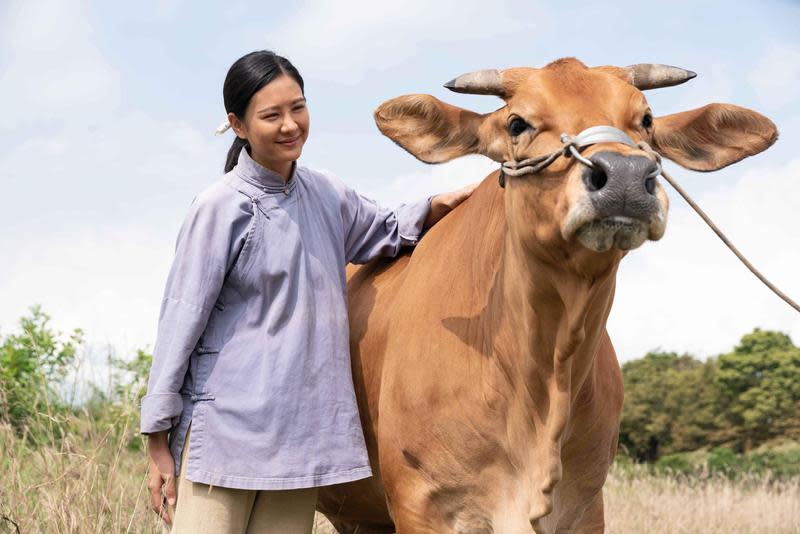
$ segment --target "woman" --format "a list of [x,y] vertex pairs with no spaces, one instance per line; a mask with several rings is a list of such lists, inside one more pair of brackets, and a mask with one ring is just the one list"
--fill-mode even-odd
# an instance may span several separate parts
[[[387,211],[334,178],[296,164],[310,130],[302,77],[289,61],[268,51],[258,51],[236,60],[227,74],[223,90],[229,125],[237,135],[228,155],[223,177],[196,197],[180,231],[162,305],[147,395],[142,399],[142,432],[149,435],[151,504],[158,513],[179,532],[311,532],[317,487],[371,476],[352,383],[344,269],[347,262],[362,263],[379,256],[395,256],[403,246],[415,245],[424,231],[469,195],[476,185]],[[176,499],[175,471],[180,473]],[[163,507],[162,486],[169,506]]]

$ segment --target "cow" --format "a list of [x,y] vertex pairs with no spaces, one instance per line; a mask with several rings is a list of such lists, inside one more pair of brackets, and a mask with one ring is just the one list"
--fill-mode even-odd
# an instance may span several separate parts
[[[457,92],[500,96],[505,105],[493,112],[480,115],[420,93],[384,101],[374,113],[380,132],[427,164],[444,162],[467,154],[482,154],[512,170],[515,163],[555,152],[550,164],[534,173],[491,173],[469,197],[426,233],[417,246],[394,259],[376,260],[362,266],[348,266],[348,293],[353,378],[374,477],[357,482],[321,488],[318,507],[340,532],[457,533],[603,532],[604,528],[603,485],[617,449],[623,390],[620,367],[605,325],[613,302],[618,266],[628,251],[665,234],[668,199],[657,175],[660,156],[696,171],[714,171],[767,149],[777,139],[777,127],[762,114],[730,104],[711,104],[689,111],[654,118],[642,90],[678,84],[695,76],[692,72],[662,65],[588,67],[575,58],[562,58],[543,67],[478,71],[455,78],[445,86]],[[623,131],[634,143],[606,141],[559,152],[572,136],[597,125]]]

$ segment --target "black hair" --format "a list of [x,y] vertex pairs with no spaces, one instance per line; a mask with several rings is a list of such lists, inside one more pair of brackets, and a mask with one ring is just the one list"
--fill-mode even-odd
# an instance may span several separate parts
[[[231,113],[242,119],[253,95],[263,87],[283,74],[290,76],[297,82],[304,94],[304,82],[299,72],[289,60],[268,50],[262,50],[249,53],[237,60],[229,69],[224,82],[223,89],[224,104],[226,112]],[[242,147],[249,145],[247,141],[236,136],[228,153],[224,169],[227,174],[236,164]]]

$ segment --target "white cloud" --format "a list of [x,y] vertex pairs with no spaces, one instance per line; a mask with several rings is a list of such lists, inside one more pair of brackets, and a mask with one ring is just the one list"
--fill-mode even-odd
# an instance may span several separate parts
[[734,75],[738,68],[716,58],[700,56],[695,59],[690,68],[698,73],[697,78],[687,82],[685,88],[672,88],[663,90],[670,93],[668,97],[678,97],[677,104],[669,110],[657,111],[657,115],[672,113],[701,107],[713,102],[732,102],[736,100],[737,79]]
[[476,155],[463,157],[446,163],[427,166],[417,171],[396,176],[386,181],[386,185],[372,188],[364,188],[360,192],[386,206],[395,206],[400,203],[416,201],[427,196],[454,190],[476,181],[480,181],[486,176],[499,168],[499,164],[485,157]]
[[[686,204],[683,200],[670,190],[671,202],[670,217],[665,237],[659,243],[648,243],[624,259],[618,276],[617,295],[609,322],[609,330],[621,360],[640,357],[649,350],[658,348],[707,356],[727,351],[746,333],[756,327],[788,332],[796,343],[800,342],[800,317],[754,277]],[[695,200],[756,267],[792,298],[800,300],[800,280],[797,275],[800,258],[800,236],[797,223],[797,199],[800,195],[800,159],[783,165],[751,168],[734,182],[697,195]],[[676,172],[672,174],[684,185],[691,179]],[[707,175],[704,179],[713,180],[718,177]]]
[[797,102],[798,86],[800,86],[800,47],[777,43],[773,43],[767,53],[748,77],[750,82],[753,86],[762,105],[770,111],[776,111],[789,104]]
[[0,289],[4,302],[0,316],[0,322],[7,330],[32,304],[39,303],[53,318],[53,326],[65,332],[77,327],[83,328],[91,345],[100,346],[111,344],[124,352],[152,343],[159,309],[160,298],[173,250],[174,236],[143,226],[130,224],[73,231],[54,230],[53,234],[32,239],[20,236],[9,243],[16,252],[3,267],[0,279]]
[[222,164],[213,135],[205,135],[185,123],[160,122],[138,112],[119,116],[87,137],[80,128],[67,128],[46,137],[33,138],[0,158],[0,179],[14,194],[0,198],[0,221],[5,231],[0,240],[4,260],[0,264],[0,292],[3,296],[0,325],[11,325],[33,303],[40,303],[62,329],[85,328],[93,344],[111,344],[125,351],[151,342],[161,296],[179,225],[193,196],[222,174]]
[[[0,179],[5,193],[0,197],[0,248],[3,252],[0,264],[0,326],[7,331],[33,303],[41,303],[59,329],[84,328],[92,346],[114,345],[123,352],[152,343],[160,299],[179,224],[193,196],[222,173],[221,141],[185,122],[159,120],[142,111],[119,108],[119,74],[95,44],[82,2],[55,1],[43,3],[12,2],[3,6],[0,21],[0,43],[4,48],[0,78],[0,99],[14,104],[4,108],[1,130],[7,128],[16,143],[0,152]],[[47,128],[27,128],[49,120]]]
[[[436,2],[421,0],[407,0],[392,2],[372,2],[365,0],[349,0],[337,2],[322,0],[308,0],[276,29],[266,35],[262,27],[252,27],[247,30],[246,42],[251,43],[263,43],[291,58],[302,72],[313,73],[314,77],[351,85],[357,85],[369,71],[386,71],[413,57],[423,56],[426,48],[443,42],[476,41],[525,29],[541,28],[545,23],[546,18],[537,4],[512,5],[506,2],[494,3],[489,10],[481,0],[447,0]],[[528,16],[533,11],[537,16]]]
[[92,29],[86,17],[83,4],[76,0],[46,0],[42,2],[12,1],[4,6],[0,24],[0,42],[5,50],[4,59],[0,65],[0,100],[7,104],[4,108],[0,130],[17,131],[22,127],[37,125],[44,121],[78,121],[87,124],[104,122],[108,112],[118,106],[120,98],[120,76],[92,42]]

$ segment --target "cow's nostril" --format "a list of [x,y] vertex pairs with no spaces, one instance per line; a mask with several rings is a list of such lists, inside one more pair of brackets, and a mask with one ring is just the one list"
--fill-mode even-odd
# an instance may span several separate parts
[[588,176],[587,185],[590,191],[597,191],[601,189],[606,185],[608,178],[606,173],[599,165],[595,164],[591,169],[591,171]]
[[652,195],[656,194],[655,193],[656,185],[655,178],[653,177],[648,177],[645,181],[645,188],[648,193]]

